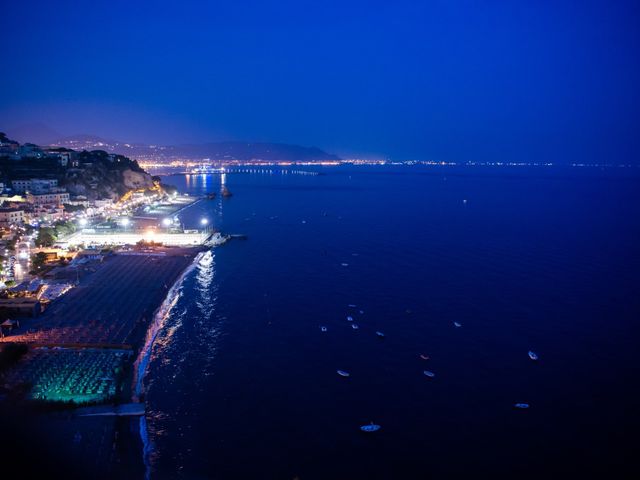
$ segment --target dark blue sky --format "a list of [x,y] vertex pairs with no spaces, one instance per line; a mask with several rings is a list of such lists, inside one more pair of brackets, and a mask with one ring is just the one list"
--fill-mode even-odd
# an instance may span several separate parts
[[495,1],[373,2],[322,1],[150,2],[110,1],[72,2],[3,1],[0,34],[3,56],[0,80],[0,131],[25,123],[43,122],[64,134],[87,133],[129,141],[173,143],[231,139],[284,142],[313,145],[341,154],[374,154],[399,159],[538,161],[602,161],[639,163],[640,2]]

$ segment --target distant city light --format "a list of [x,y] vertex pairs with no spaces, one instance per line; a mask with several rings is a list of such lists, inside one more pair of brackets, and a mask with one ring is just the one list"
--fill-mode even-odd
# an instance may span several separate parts
[[166,227],[170,226],[172,222],[170,218],[165,218],[162,220],[162,224]]
[[80,218],[78,222],[81,227],[85,227],[87,225],[88,221],[86,218]]
[[200,222],[203,226],[208,224],[208,219],[206,218],[202,218]]
[[121,219],[120,224],[124,227],[128,226],[130,223],[130,222],[129,218],[124,217],[126,218]]

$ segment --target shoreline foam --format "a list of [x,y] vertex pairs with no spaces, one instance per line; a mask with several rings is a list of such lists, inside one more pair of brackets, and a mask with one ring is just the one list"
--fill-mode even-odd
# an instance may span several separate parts
[[[197,264],[203,256],[204,252],[199,252],[194,258],[190,265],[188,265],[176,280],[168,292],[162,303],[154,313],[152,322],[148,326],[147,332],[144,343],[136,359],[133,364],[133,377],[131,387],[131,397],[133,402],[137,402],[144,401],[144,378],[146,374],[151,357],[155,340],[180,297],[180,292],[185,279],[196,268]],[[145,479],[150,479],[151,467],[149,461],[149,456],[154,449],[148,435],[146,417],[144,413],[139,420],[139,428],[140,440],[142,444],[142,459],[145,471]]]

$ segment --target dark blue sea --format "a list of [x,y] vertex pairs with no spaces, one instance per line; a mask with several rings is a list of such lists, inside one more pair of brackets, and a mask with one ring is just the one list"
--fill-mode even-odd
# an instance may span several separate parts
[[[299,479],[564,478],[596,474],[621,479],[638,447],[638,407],[640,295],[640,176],[638,170],[545,167],[343,166],[236,169],[224,175],[166,176],[165,181],[192,195],[220,191],[223,181],[234,197],[203,200],[179,215],[186,226],[196,227],[202,217],[224,233],[248,235],[206,253],[182,284],[177,301],[158,335],[145,381],[148,440],[147,462],[151,479]],[[363,434],[358,428],[373,421],[382,427],[377,433]],[[338,369],[350,372],[349,379],[336,375]],[[352,316],[360,329],[354,330],[346,316]],[[529,403],[529,409],[515,409],[515,403]],[[530,349],[539,355],[536,362],[528,357]]]

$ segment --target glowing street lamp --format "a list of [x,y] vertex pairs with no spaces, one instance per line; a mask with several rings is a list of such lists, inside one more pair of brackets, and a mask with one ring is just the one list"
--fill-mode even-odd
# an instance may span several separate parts
[[171,218],[166,217],[168,218],[164,218],[161,223],[166,229],[166,233],[170,233],[170,227],[171,229],[172,222]]

